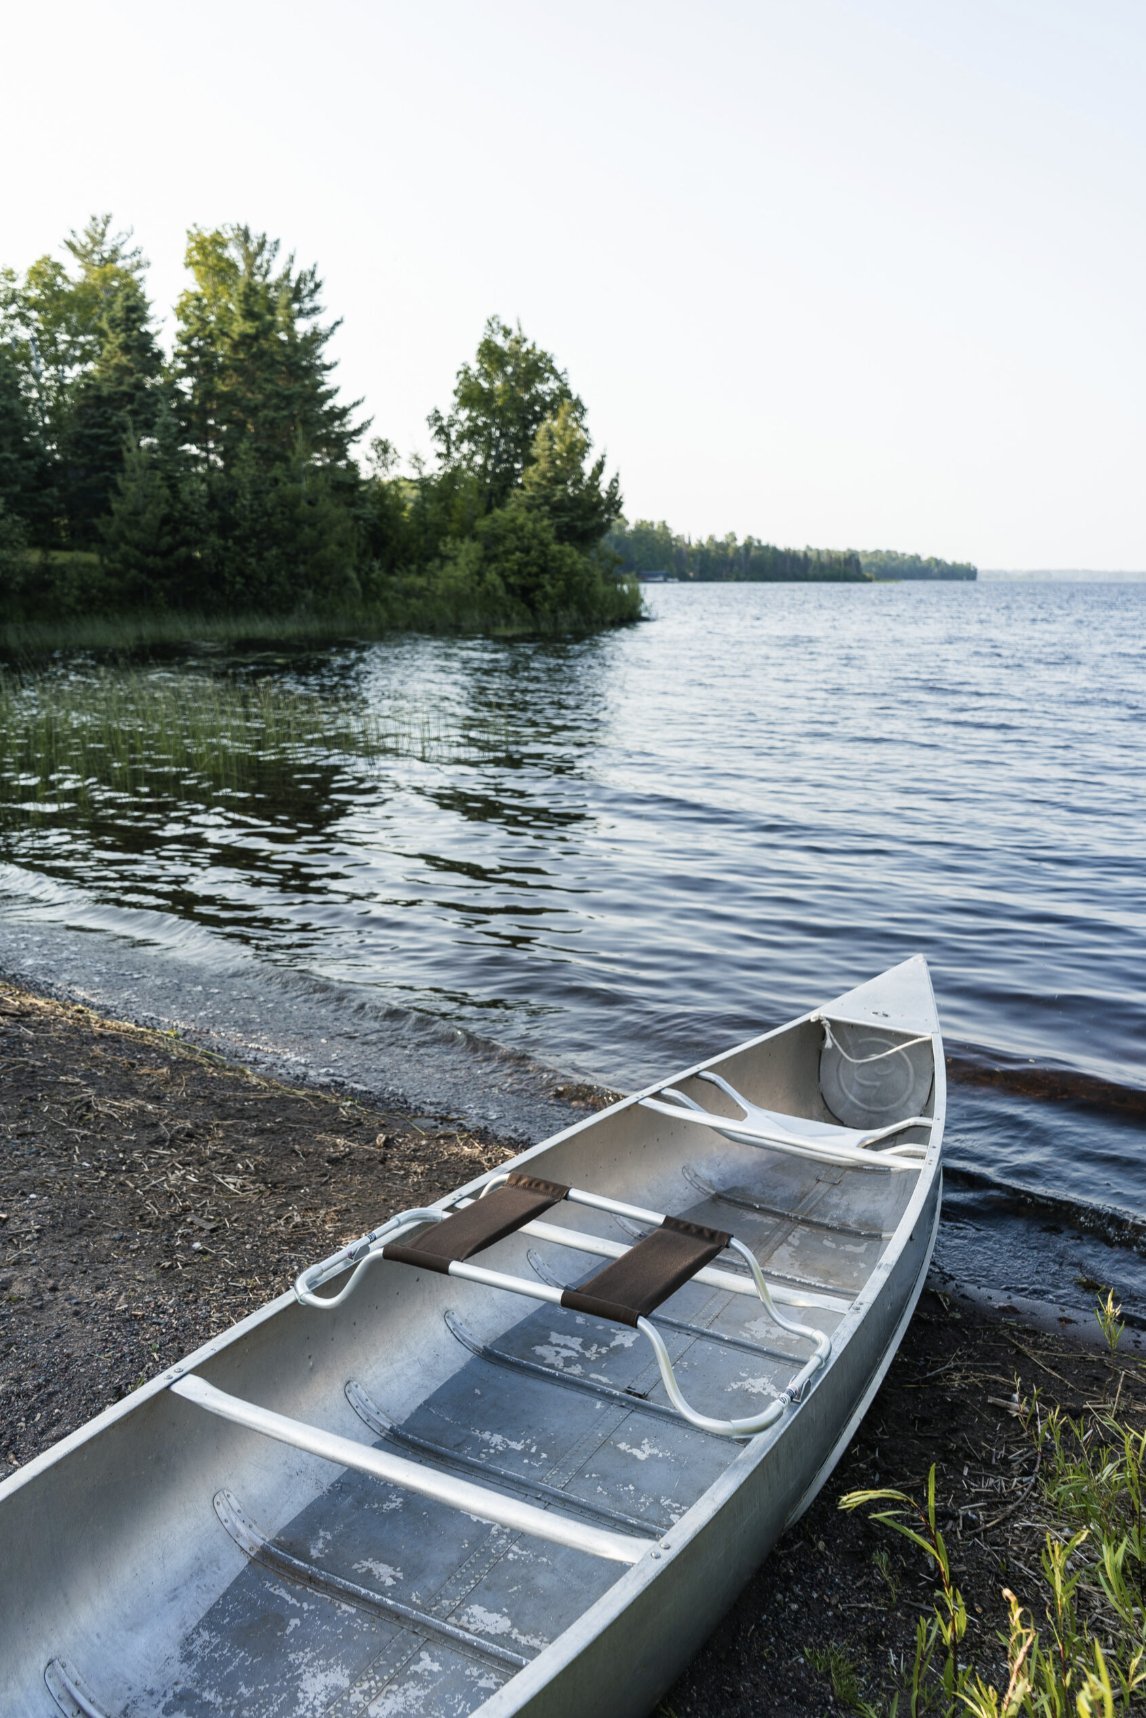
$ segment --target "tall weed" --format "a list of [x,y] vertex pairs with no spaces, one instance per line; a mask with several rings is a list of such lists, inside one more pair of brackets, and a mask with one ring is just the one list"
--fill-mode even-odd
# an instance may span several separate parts
[[[887,1718],[963,1718],[1125,1718],[1146,1708],[1146,1521],[1143,1510],[1146,1434],[1117,1418],[1117,1397],[1072,1418],[1056,1407],[1044,1416],[1027,1409],[1023,1419],[1040,1459],[1041,1500],[1049,1520],[1039,1555],[1039,1584],[1024,1604],[1009,1587],[1002,1590],[1008,1609],[1007,1631],[998,1638],[1005,1652],[1006,1678],[992,1680],[975,1666],[968,1636],[968,1609],[938,1523],[935,1465],[930,1470],[924,1501],[893,1489],[854,1490],[839,1501],[844,1510],[867,1509],[871,1520],[894,1531],[922,1551],[936,1578],[931,1612],[918,1620],[912,1661],[903,1665],[886,1708]],[[1112,1356],[1122,1335],[1121,1310],[1109,1292],[1096,1311]],[[878,1710],[856,1695],[850,1707],[867,1718]]]

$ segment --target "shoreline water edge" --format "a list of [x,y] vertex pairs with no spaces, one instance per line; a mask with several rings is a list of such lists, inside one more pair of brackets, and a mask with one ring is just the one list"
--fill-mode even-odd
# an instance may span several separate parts
[[[0,979],[0,1059],[7,1097],[0,1116],[0,1469],[7,1474],[141,1382],[283,1289],[299,1268],[404,1204],[424,1203],[519,1148],[523,1139],[460,1117],[453,1104],[415,1109],[349,1093],[325,1075],[291,1086],[170,1031],[118,1021],[39,987]],[[1018,1302],[952,1279],[939,1267],[932,1276],[898,1357],[846,1456],[812,1509],[789,1532],[659,1710],[664,1718],[742,1718],[765,1710],[779,1718],[862,1710],[857,1701],[887,1696],[912,1654],[918,1617],[926,1615],[935,1579],[923,1558],[857,1513],[839,1514],[838,1498],[853,1487],[890,1487],[921,1498],[934,1465],[944,1534],[970,1606],[968,1648],[987,1672],[1005,1675],[1006,1587],[1033,1606],[1028,1577],[1046,1522],[1037,1487],[1046,1415],[1089,1410],[1113,1394],[1128,1424],[1146,1427],[1142,1330],[1127,1327],[1116,1353],[1104,1345],[1098,1322],[1053,1302]],[[547,1087],[541,1107],[573,1118],[610,1096],[573,1081]]]

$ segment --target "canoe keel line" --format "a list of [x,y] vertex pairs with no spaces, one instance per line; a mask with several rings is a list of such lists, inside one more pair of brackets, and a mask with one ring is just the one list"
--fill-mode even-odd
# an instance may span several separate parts
[[0,1484],[0,1520],[9,1554],[0,1571],[0,1686],[18,1718],[198,1718],[210,1712],[337,1718],[392,1709],[499,1718],[647,1712],[778,1537],[825,1481],[885,1372],[922,1286],[938,1220],[945,1097],[941,1040],[925,964],[917,957],[821,1008],[591,1117],[435,1205],[401,1213],[304,1272],[286,1294]]

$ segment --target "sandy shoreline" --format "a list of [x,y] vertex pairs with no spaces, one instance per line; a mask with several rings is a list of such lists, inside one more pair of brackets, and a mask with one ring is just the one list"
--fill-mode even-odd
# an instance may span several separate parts
[[[394,1209],[434,1198],[517,1149],[450,1117],[379,1109],[336,1093],[294,1090],[148,1029],[128,1026],[0,980],[0,1446],[0,1472],[9,1472],[133,1387],[289,1285],[297,1270]],[[1128,1352],[1119,1360],[1032,1308],[1001,1313],[929,1290],[885,1384],[854,1443],[815,1506],[784,1540],[663,1705],[665,1714],[736,1718],[767,1712],[781,1718],[846,1711],[804,1649],[840,1648],[870,1698],[887,1688],[888,1653],[910,1653],[916,1618],[929,1602],[930,1576],[898,1543],[836,1505],[841,1492],[862,1485],[892,1485],[919,1495],[934,1461],[953,1559],[973,1613],[972,1633],[986,1665],[996,1656],[992,1635],[1004,1624],[1003,1585],[1022,1591],[1041,1544],[1036,1444],[1015,1406],[1034,1392],[1075,1412],[1118,1388],[1121,1412],[1146,1424],[1146,1390],[1141,1365]],[[872,1559],[885,1548],[891,1560],[886,1575]],[[592,1108],[591,1092],[562,1094]]]

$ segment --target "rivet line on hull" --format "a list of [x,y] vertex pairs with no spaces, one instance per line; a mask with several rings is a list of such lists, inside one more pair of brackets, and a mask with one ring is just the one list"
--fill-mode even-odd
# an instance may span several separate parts
[[530,1662],[527,1657],[487,1641],[469,1631],[383,1593],[362,1586],[281,1550],[247,1515],[231,1492],[222,1489],[213,1500],[217,1516],[229,1534],[247,1555],[275,1573],[339,1602],[349,1603],[390,1620],[400,1621],[427,1635],[443,1638],[484,1661],[514,1672]]
[[354,1379],[345,1385],[346,1396],[352,1408],[375,1434],[403,1448],[427,1455],[446,1466],[476,1473],[510,1487],[530,1499],[557,1502],[565,1512],[583,1515],[595,1521],[649,1532],[651,1528],[666,1532],[674,1523],[654,1517],[640,1518],[609,1507],[580,1499],[545,1481],[516,1473],[495,1463],[479,1460],[394,1424]]

